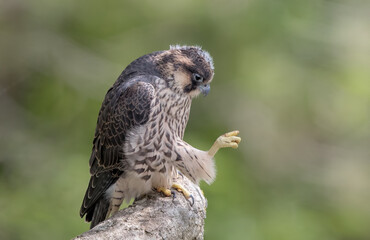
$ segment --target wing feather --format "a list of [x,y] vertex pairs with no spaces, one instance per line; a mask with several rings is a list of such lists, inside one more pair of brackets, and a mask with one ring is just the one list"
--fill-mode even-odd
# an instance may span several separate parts
[[114,184],[126,168],[125,163],[124,145],[127,132],[134,127],[142,125],[148,121],[150,113],[150,105],[154,97],[155,90],[151,82],[153,76],[140,76],[128,81],[116,84],[108,90],[99,113],[93,144],[92,153],[89,161],[91,178],[80,210],[80,216],[82,217],[87,213],[86,221],[91,221],[95,205],[109,187]]

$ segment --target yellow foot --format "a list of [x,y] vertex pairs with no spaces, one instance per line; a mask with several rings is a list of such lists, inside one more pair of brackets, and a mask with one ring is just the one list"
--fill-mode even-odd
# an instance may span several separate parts
[[233,132],[229,132],[217,138],[217,139],[211,148],[208,152],[209,155],[214,156],[220,148],[232,147],[233,148],[238,148],[238,147],[239,142],[240,144],[241,138],[236,136],[239,134],[239,131],[231,131]]
[[190,193],[189,191],[185,189],[182,185],[175,183],[172,186],[172,188],[176,189],[177,191],[182,193],[185,197],[185,198],[189,200],[190,199],[192,200],[190,204],[191,204],[191,207],[194,203],[194,198]]
[[191,195],[184,187],[179,184],[174,183],[172,186],[173,189],[174,187],[177,191],[182,193],[185,197],[185,198],[189,199]]
[[163,187],[159,187],[155,189],[158,190],[156,191],[163,193],[165,196],[170,197],[172,194],[171,190]]
[[[182,193],[185,197],[187,200],[191,199],[190,203],[191,205],[191,207],[194,203],[194,198],[190,193],[189,191],[184,188],[184,187],[179,184],[176,184],[176,183],[172,185],[172,188],[176,189],[177,191]],[[163,187],[159,187],[155,189],[157,190],[157,191],[162,193],[167,197],[173,196],[174,199],[176,196],[175,191],[170,191],[172,190]]]

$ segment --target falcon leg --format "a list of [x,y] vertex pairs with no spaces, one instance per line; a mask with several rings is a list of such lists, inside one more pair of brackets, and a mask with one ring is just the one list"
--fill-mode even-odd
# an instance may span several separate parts
[[236,136],[239,134],[239,131],[231,131],[233,132],[229,132],[217,138],[213,145],[208,152],[209,155],[213,157],[217,153],[220,148],[224,148],[228,147],[237,148],[241,140],[241,138]]

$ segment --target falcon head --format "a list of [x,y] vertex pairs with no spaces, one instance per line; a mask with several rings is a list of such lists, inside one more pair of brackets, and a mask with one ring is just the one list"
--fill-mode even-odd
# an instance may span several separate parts
[[213,60],[209,53],[196,46],[177,46],[171,46],[169,50],[161,52],[157,57],[156,66],[163,78],[167,81],[170,88],[177,93],[188,95],[191,99],[197,96],[201,93],[206,96],[210,90],[210,83],[212,80],[214,72]]

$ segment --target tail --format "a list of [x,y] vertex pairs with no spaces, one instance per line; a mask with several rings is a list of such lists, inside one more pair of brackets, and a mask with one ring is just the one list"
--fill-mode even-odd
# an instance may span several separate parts
[[106,196],[106,192],[117,180],[122,173],[120,170],[117,175],[113,175],[118,171],[105,171],[92,175],[90,179],[88,187],[86,191],[80,211],[80,217],[82,218],[86,213],[86,221],[91,223],[91,228],[92,228],[107,218],[111,200]]
[[101,222],[105,220],[107,217],[110,205],[110,202],[103,196],[98,200],[94,206],[89,209],[86,213],[86,220],[87,222],[91,222],[90,229],[91,229]]

